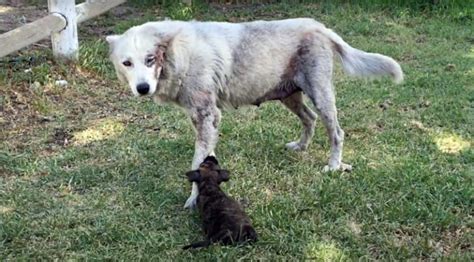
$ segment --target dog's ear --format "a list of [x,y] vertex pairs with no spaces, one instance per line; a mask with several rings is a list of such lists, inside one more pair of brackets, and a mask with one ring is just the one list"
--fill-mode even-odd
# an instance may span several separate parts
[[215,156],[209,155],[211,156],[207,156],[204,160],[203,162],[209,161],[212,162],[217,165],[219,164],[218,161]]
[[225,182],[227,182],[229,179],[230,173],[226,170],[222,169],[218,171],[218,183]]
[[178,30],[174,32],[167,32],[165,33],[161,32],[157,32],[153,34],[153,36],[157,41],[157,47],[158,47],[164,51],[166,51],[172,47],[173,42],[177,36],[178,35],[180,34],[181,30],[180,28],[179,30]]
[[[109,56],[113,50],[115,45],[117,41],[121,36],[122,35],[108,35],[110,36],[106,36],[106,38],[105,38],[109,45]],[[120,75],[119,78],[120,80]],[[118,71],[117,72],[118,74]]]
[[[155,39],[156,43],[156,49],[155,53],[156,57],[156,63],[161,66],[163,65],[164,61],[168,58],[173,56],[172,53],[173,55],[172,47],[173,41],[177,33],[176,34],[168,33],[156,33],[152,35]],[[161,72],[160,77],[165,78],[166,72]]]
[[199,171],[197,170],[192,170],[194,171],[189,171],[186,173],[186,177],[187,176],[189,181],[192,182],[200,182],[201,180],[201,175]]
[[120,38],[120,35],[108,35],[110,36],[106,36],[106,41],[110,44],[108,45],[113,45],[116,41],[117,40]]

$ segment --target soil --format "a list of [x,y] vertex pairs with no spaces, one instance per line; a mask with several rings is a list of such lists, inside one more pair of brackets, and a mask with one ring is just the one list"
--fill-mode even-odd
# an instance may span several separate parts
[[21,26],[25,24],[36,20],[48,14],[47,5],[32,5],[28,4],[28,1],[22,0],[0,0],[0,33],[3,33]]

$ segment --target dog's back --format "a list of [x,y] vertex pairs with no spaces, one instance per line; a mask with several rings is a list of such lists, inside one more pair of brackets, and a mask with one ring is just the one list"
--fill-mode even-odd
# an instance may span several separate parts
[[[227,196],[219,187],[220,182],[229,180],[227,171],[220,169],[215,158],[208,158],[201,165],[200,170],[188,172],[188,176],[192,182],[198,182],[199,188],[199,195],[197,200],[198,207],[203,221],[202,222],[203,229],[206,235],[206,240],[186,246],[182,249],[205,247],[213,243],[220,243],[226,245],[240,243],[253,242],[257,240],[258,236],[252,225],[251,221],[238,202]],[[205,163],[206,167],[202,168]]]

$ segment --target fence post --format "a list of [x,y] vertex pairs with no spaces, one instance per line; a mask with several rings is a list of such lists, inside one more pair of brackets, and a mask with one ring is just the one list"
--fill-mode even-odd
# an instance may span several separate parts
[[79,48],[78,39],[76,13],[75,0],[48,0],[48,4],[49,12],[53,13],[57,13],[65,17],[67,24],[65,28],[61,31],[57,33],[53,33],[51,36],[51,40],[52,44],[53,54],[57,59],[66,60],[78,60],[78,46]]

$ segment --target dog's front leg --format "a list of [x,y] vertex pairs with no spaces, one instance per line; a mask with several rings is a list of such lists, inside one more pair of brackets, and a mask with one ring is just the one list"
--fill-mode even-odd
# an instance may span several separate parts
[[[209,103],[209,100],[205,100],[208,101],[202,105],[199,105],[194,108],[189,109],[189,114],[196,132],[195,151],[191,169],[193,170],[198,169],[203,160],[209,155],[214,155],[214,151],[218,138],[218,125],[220,121],[220,110],[216,107],[215,103]],[[198,194],[198,185],[193,181],[191,194],[186,202],[184,208],[193,208],[195,207]]]

